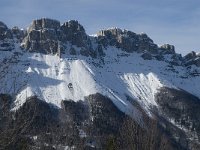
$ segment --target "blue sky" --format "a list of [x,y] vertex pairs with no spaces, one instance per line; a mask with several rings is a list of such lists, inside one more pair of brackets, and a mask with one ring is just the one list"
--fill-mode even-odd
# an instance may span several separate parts
[[123,29],[127,29],[138,33],[145,32],[153,39],[156,44],[160,44],[169,43],[175,45],[177,53],[185,54],[193,50],[196,51],[200,51],[200,1],[196,0],[1,0],[0,11],[0,20],[6,23],[10,27],[16,25],[22,28],[26,28],[30,24],[33,19],[45,17],[56,19],[62,23],[68,20],[76,19],[85,27],[87,34],[95,34],[98,30],[110,27],[119,27]]

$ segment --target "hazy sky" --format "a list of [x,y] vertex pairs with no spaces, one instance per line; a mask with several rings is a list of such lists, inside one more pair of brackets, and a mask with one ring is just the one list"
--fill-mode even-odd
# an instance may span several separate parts
[[167,43],[175,45],[177,53],[185,54],[192,50],[196,51],[200,51],[200,0],[0,0],[0,20],[6,23],[10,27],[16,25],[22,28],[26,28],[30,24],[33,19],[45,17],[56,19],[63,22],[74,19],[79,21],[85,28],[88,34],[93,34],[101,29],[111,27],[119,27],[123,29],[128,29],[137,33],[145,32],[153,39],[156,44],[162,44]]

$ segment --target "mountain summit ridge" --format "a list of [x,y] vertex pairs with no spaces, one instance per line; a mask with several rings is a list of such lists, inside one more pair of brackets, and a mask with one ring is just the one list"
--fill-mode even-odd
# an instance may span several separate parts
[[[152,39],[148,37],[148,35],[144,33],[138,34],[128,30],[123,30],[119,28],[113,28],[101,30],[98,32],[96,37],[91,36],[87,35],[83,26],[79,22],[75,20],[71,20],[62,24],[58,21],[53,19],[44,18],[40,19],[33,20],[33,21],[27,30],[22,31],[15,27],[12,29],[8,29],[7,27],[3,22],[5,29],[2,28],[2,36],[4,35],[3,30],[9,30],[4,33],[8,34],[6,39],[12,38],[12,34],[22,42],[21,47],[28,51],[38,52],[46,54],[58,54],[60,55],[64,53],[75,54],[79,54],[87,56],[96,57],[104,55],[104,50],[108,46],[114,46],[123,50],[129,53],[135,52],[144,53],[144,59],[150,59],[154,58],[159,60],[163,60],[163,55],[168,54],[174,54],[172,63],[184,65],[189,65],[194,64],[200,67],[200,60],[198,55],[194,58],[189,57],[191,53],[190,53],[183,57],[179,54],[176,54],[174,46],[169,44],[164,44],[160,46],[154,43]],[[78,52],[72,48],[66,52],[66,42],[70,42],[71,44],[81,48]],[[1,49],[6,48],[7,43],[5,42]],[[7,46],[8,50],[13,49]],[[187,62],[185,62],[185,56],[187,58]]]

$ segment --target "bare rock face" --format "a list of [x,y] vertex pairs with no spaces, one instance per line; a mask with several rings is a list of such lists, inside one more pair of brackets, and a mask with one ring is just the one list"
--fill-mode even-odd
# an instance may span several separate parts
[[[113,46],[122,50],[129,53],[138,52],[136,53],[141,53],[141,57],[148,60],[155,59],[168,62],[174,65],[179,65],[188,66],[195,65],[200,68],[200,54],[196,54],[195,52],[191,52],[183,58],[183,57],[176,54],[174,46],[169,44],[165,44],[159,47],[153,41],[146,33],[137,34],[131,31],[126,30],[122,30],[118,28],[107,29],[99,31],[95,37],[87,35],[83,26],[79,22],[75,20],[71,20],[61,25],[59,21],[51,19],[45,18],[41,18],[43,19],[34,20],[26,31],[20,30],[17,26],[10,29],[2,22],[0,22],[0,51],[12,51],[15,47],[15,43],[20,43],[22,48],[26,51],[33,52],[48,54],[58,54],[60,57],[63,53],[71,55],[82,55],[87,57],[100,58],[104,57],[106,50],[109,46]],[[163,56],[170,55],[171,59],[169,60]]]
[[25,35],[25,34],[24,30],[20,30],[17,26],[14,26],[11,30],[12,33],[14,38],[15,38],[21,43]]
[[88,48],[89,46],[90,41],[86,33],[85,34],[85,30],[82,25],[79,24],[78,21],[72,20],[68,22],[65,22],[61,27],[62,32],[63,30],[63,34],[62,41],[69,41],[74,45],[78,46],[79,47],[83,47]]
[[200,67],[200,57],[199,57],[194,61],[196,66]]
[[163,44],[165,45],[160,46],[160,50],[162,50],[162,53],[167,54],[175,54],[175,47],[173,45],[167,44]]
[[183,64],[183,59],[181,54],[175,54],[177,53],[173,54],[172,53],[171,60],[170,64],[177,66],[179,66]]
[[141,34],[139,34],[139,51],[144,51],[145,50],[151,53],[157,53],[158,51],[158,46],[155,44],[154,44],[153,40],[148,37],[147,34],[143,33]]
[[198,54],[193,51],[189,53],[185,56],[184,57],[184,61],[186,66],[195,65],[198,67],[200,67],[200,58],[199,54]]
[[66,22],[60,26],[60,22],[56,20],[49,19],[43,18],[44,19],[34,20],[31,25],[28,29],[27,32],[27,36],[24,38],[22,46],[25,49],[31,52],[41,52],[47,54],[56,54],[64,53],[64,44],[65,46],[67,42],[69,42],[73,45],[89,50],[91,50],[91,44],[90,40],[84,30],[83,26],[78,23],[78,21],[70,20],[72,21]]
[[11,30],[9,29],[8,28],[4,23],[0,21],[0,51],[12,51],[10,50],[14,49],[13,36]]
[[24,38],[22,46],[25,50],[26,49],[31,52],[40,52],[48,54],[50,53],[54,54],[58,52],[59,45],[60,27],[60,22],[55,20],[43,18],[44,19],[34,20],[32,23],[27,32],[27,36]]
[[12,39],[12,33],[11,32],[6,25],[2,22],[0,22],[0,40],[11,39]]
[[102,45],[107,46],[109,45],[118,47],[127,52],[131,52],[136,51],[140,52],[146,50],[155,53],[157,52],[157,45],[153,43],[153,39],[152,41],[146,34],[137,34],[133,32],[126,30],[122,30],[118,28],[111,28],[113,29],[103,30],[102,30],[97,33],[98,37],[98,40]]
[[184,59],[188,61],[188,60],[195,59],[197,56],[195,52],[193,51],[189,53],[185,56],[184,55]]
[[60,27],[60,22],[56,20],[46,18],[42,18],[44,19],[34,20],[28,30],[30,31],[35,30],[41,30],[45,28],[48,29],[59,29]]

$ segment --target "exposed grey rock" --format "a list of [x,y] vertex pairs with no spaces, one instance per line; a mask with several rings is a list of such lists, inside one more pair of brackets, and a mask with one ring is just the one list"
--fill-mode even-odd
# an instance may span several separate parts
[[162,50],[162,53],[165,54],[175,54],[175,47],[173,45],[167,44],[163,44],[165,45],[160,46],[160,50]]
[[45,18],[40,19],[34,20],[28,30],[28,32],[32,31],[33,30],[43,30],[44,28],[58,30],[60,27],[60,22],[56,20]]
[[38,30],[31,30],[29,33],[29,41],[39,41],[40,39],[40,31]]
[[170,64],[177,66],[178,66],[182,65],[183,59],[181,55],[182,54],[176,54],[176,53],[172,55],[171,58]]
[[83,47],[89,49],[91,45],[90,40],[88,36],[85,32],[85,30],[82,25],[80,25],[78,21],[72,20],[68,22],[66,22],[61,26],[61,30],[63,33],[62,37],[62,41],[69,41],[74,45],[78,46],[79,47]]
[[193,51],[184,56],[184,59],[188,61],[189,60],[195,59],[197,56],[195,52]]
[[24,38],[22,47],[27,50],[33,52],[40,52],[48,54],[51,53],[49,54],[63,53],[59,51],[62,49],[59,49],[60,45],[59,39],[60,37],[60,22],[55,20],[43,18],[44,19],[34,20],[32,23],[27,32],[27,36]]
[[16,26],[11,29],[13,36],[19,40],[19,42],[23,42],[22,41],[25,35],[24,30],[21,30]]
[[151,53],[156,54],[158,51],[158,46],[155,44],[154,44],[153,40],[148,37],[147,34],[143,33],[141,34],[139,34],[139,41],[138,46],[139,44],[138,50],[141,51],[147,51]]
[[68,22],[66,22],[61,26],[60,27],[60,22],[55,20],[42,18],[44,19],[34,20],[31,25],[28,29],[27,34],[23,41],[22,47],[27,50],[31,52],[41,52],[47,54],[52,53],[50,54],[55,54],[57,53],[59,55],[65,52],[65,45],[68,41],[69,42],[73,45],[75,45],[84,49],[84,53],[80,53],[86,55],[86,51],[88,51],[87,53],[92,50],[91,43],[91,42],[82,25],[81,25],[76,21],[72,20]]
[[[40,52],[48,54],[50,53],[54,54],[58,53],[59,55],[65,52],[66,46],[68,42],[80,48],[81,49],[80,53],[75,53],[79,54],[86,56],[97,57],[101,57],[105,55],[104,50],[106,50],[107,46],[114,46],[123,50],[130,53],[135,51],[136,52],[144,52],[146,51],[151,54],[159,60],[163,60],[164,57],[161,57],[157,55],[171,54],[175,54],[175,50],[173,45],[165,44],[159,48],[145,33],[139,34],[126,30],[122,30],[118,28],[114,28],[105,30],[102,30],[97,33],[97,36],[92,39],[86,34],[85,30],[82,25],[80,25],[78,21],[73,20],[66,22],[60,26],[60,22],[55,20],[42,18],[44,19],[34,20],[31,25],[28,29],[26,36],[23,41],[22,47],[27,50],[33,52]],[[75,55],[74,51],[69,50],[69,54]],[[148,58],[144,56],[146,60],[147,59],[151,59],[150,57]]]
[[195,65],[199,67],[200,67],[200,57],[195,60]]
[[[122,30],[118,28],[114,28],[105,30],[102,30],[97,33],[97,37],[91,37],[86,34],[85,30],[82,25],[80,25],[78,21],[72,20],[60,25],[60,22],[52,19],[42,18],[43,19],[34,20],[26,32],[21,30],[17,27],[13,27],[11,31],[4,23],[0,22],[0,50],[12,50],[14,47],[13,41],[12,43],[13,37],[20,42],[23,40],[21,47],[31,52],[39,52],[47,54],[57,54],[60,56],[68,50],[67,54],[75,55],[80,54],[88,57],[89,56],[96,58],[105,56],[105,51],[108,46],[114,46],[123,50],[130,53],[134,52],[143,53],[142,56],[145,59],[152,59],[152,56],[158,60],[163,61],[165,60],[164,54],[171,54],[173,58],[169,63],[176,65],[181,65],[183,64],[187,66],[193,64],[199,67],[199,59],[194,52],[186,56],[182,60],[182,56],[178,57],[175,52],[175,47],[169,44],[165,44],[159,47],[154,43],[152,39],[148,37],[146,33],[139,34],[126,30]],[[78,50],[72,50],[67,47],[69,43],[76,46],[81,49],[79,54]]]
[[[61,29],[62,36],[61,37],[61,41],[64,42],[69,41],[72,45],[76,45],[76,46],[81,48],[80,53],[80,54],[89,57],[87,56],[92,56],[93,58],[93,54],[92,52],[93,50],[90,38],[89,37],[86,33],[85,30],[81,24],[78,23],[80,22],[73,20],[69,20],[71,21],[66,22],[62,25],[60,29]],[[72,52],[74,54],[71,50],[70,54]]]
[[114,29],[102,30],[97,33],[98,37],[98,43],[102,44],[105,47],[109,45],[118,47],[127,52],[131,52],[136,51],[140,52],[146,50],[156,54],[157,50],[157,45],[153,43],[153,39],[152,41],[146,34],[137,34],[133,32],[126,30],[122,30],[118,28],[112,28]]
[[191,52],[185,56],[184,56],[183,60],[184,58],[184,63],[186,66],[195,65],[198,67],[200,67],[200,56],[195,52],[193,51]]
[[3,22],[0,22],[0,51],[12,51],[10,50],[14,49],[14,45],[13,36],[11,30],[9,29],[8,28]]
[[200,67],[200,57],[193,59],[189,61],[186,63],[185,64],[186,66],[195,65],[198,67]]
[[98,43],[104,46],[105,47],[109,46],[107,45],[115,46],[124,50],[128,52],[132,52],[137,50],[136,45],[136,41],[138,40],[136,34],[132,32],[126,31],[127,30],[122,31],[121,29],[117,28],[112,28],[114,29],[102,30],[97,33],[98,37]]
[[0,21],[0,40],[10,39],[14,38],[13,37],[11,32],[9,28],[8,30],[8,28],[4,23]]

